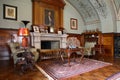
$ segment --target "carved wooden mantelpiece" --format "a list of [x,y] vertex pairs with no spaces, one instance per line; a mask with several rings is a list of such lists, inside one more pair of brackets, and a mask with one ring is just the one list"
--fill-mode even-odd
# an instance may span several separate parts
[[59,7],[64,8],[65,4],[64,0],[31,0],[34,2],[39,2],[52,5]]
[[64,0],[32,0],[33,4],[33,25],[46,25],[45,22],[45,11],[46,9],[54,11],[54,25],[51,27],[54,27],[56,31],[57,32],[59,28],[63,27],[63,11],[65,4]]

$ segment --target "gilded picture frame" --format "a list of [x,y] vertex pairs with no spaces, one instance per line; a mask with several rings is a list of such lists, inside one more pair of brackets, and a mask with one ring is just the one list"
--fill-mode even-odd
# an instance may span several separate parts
[[15,6],[4,4],[3,5],[3,17],[4,19],[17,20],[17,7]]
[[77,19],[73,18],[70,18],[70,25],[71,29],[76,30],[77,30],[78,26],[78,22]]
[[44,12],[45,15],[44,18],[45,21],[44,22],[46,26],[54,27],[54,22],[55,24],[54,17],[55,19],[55,14],[54,10],[50,9],[45,9]]

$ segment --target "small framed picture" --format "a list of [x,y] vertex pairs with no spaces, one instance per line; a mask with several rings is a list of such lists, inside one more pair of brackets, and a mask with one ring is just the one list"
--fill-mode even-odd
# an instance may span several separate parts
[[77,20],[78,19],[70,18],[70,25],[71,29],[77,30],[78,25]]
[[58,31],[58,35],[59,33],[61,36],[62,32],[63,31]]
[[40,34],[41,33],[46,33],[46,27],[43,25],[39,25]]
[[54,33],[54,27],[48,27],[48,33]]
[[17,20],[17,7],[16,6],[6,5],[8,4],[3,4],[3,18],[6,19]]
[[32,27],[34,32],[40,32],[39,29],[40,28],[36,25],[33,25]]

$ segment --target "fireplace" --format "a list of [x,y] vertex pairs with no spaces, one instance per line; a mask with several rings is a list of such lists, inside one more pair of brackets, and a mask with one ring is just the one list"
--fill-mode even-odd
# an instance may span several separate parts
[[46,40],[42,40],[41,43],[41,49],[59,49],[60,47],[60,42],[58,41],[53,40],[53,41]]
[[63,34],[59,35],[61,34],[47,33],[43,33],[31,32],[30,36],[31,38],[31,45],[38,49],[55,49],[62,48],[66,48],[67,44],[66,46],[67,40],[67,36],[69,35],[65,34]]

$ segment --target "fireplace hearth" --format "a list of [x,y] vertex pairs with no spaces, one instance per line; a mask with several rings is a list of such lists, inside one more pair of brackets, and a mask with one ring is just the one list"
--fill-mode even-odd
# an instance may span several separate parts
[[44,48],[49,49],[49,48],[52,49],[65,48],[66,48],[67,44],[66,46],[67,40],[67,36],[69,35],[65,34],[63,34],[59,35],[61,34],[47,33],[43,33],[31,32],[30,37],[31,35],[31,45],[38,49],[46,49]]
[[45,41],[41,41],[41,49],[59,49],[60,47],[60,42],[58,41],[52,40],[54,41],[43,40]]

